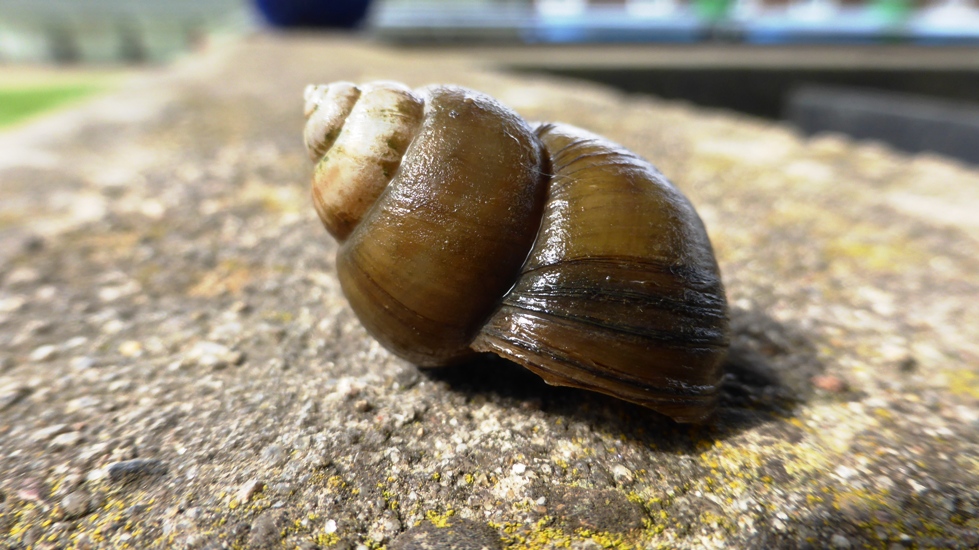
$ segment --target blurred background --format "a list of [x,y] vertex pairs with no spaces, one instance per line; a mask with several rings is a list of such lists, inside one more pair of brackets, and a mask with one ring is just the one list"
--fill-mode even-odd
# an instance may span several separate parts
[[599,82],[632,93],[645,93],[792,123],[805,132],[837,131],[859,138],[880,140],[905,151],[930,151],[979,164],[979,0],[154,0],[0,0],[0,128],[106,88],[121,74],[144,67],[154,67],[249,33],[301,29],[343,29],[361,38],[436,53],[448,50],[464,51],[506,70],[542,72]]

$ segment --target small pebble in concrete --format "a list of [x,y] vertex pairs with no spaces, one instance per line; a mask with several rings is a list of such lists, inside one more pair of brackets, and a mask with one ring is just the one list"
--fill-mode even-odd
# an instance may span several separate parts
[[228,363],[233,366],[239,366],[243,364],[247,356],[243,352],[236,350],[232,350],[227,354],[226,359]]
[[616,482],[621,485],[628,484],[633,482],[633,474],[628,468],[621,464],[617,464],[612,467],[611,472]]
[[831,547],[838,549],[843,550],[851,548],[851,543],[847,537],[841,534],[837,533],[832,536],[830,541]]
[[83,439],[83,437],[81,433],[77,431],[70,431],[65,433],[55,436],[48,445],[49,450],[56,451],[74,447],[80,443]]
[[95,367],[97,364],[96,360],[92,357],[88,356],[81,356],[72,358],[69,364],[72,369],[80,371],[86,370]]
[[13,313],[22,310],[25,306],[28,300],[22,295],[15,295],[2,298],[0,298],[0,313]]
[[55,358],[57,355],[57,348],[53,345],[43,345],[33,350],[29,355],[29,359],[34,362],[45,362]]
[[242,503],[251,501],[254,495],[263,491],[265,487],[265,483],[257,479],[253,478],[245,483],[240,489],[237,495],[237,500]]
[[69,339],[65,341],[62,345],[62,349],[67,350],[75,349],[84,345],[89,341],[87,337],[83,336],[77,336]]
[[0,412],[4,411],[12,407],[33,393],[33,388],[26,386],[15,386],[0,390]]
[[123,331],[129,328],[132,324],[126,323],[118,319],[110,319],[101,326],[100,331],[104,334],[115,334]]
[[288,454],[282,446],[277,444],[271,444],[262,450],[261,456],[264,463],[271,465],[280,465],[288,459]]
[[88,494],[81,491],[75,491],[67,495],[61,500],[60,505],[64,513],[66,518],[71,519],[83,516],[91,510],[91,499]]
[[284,519],[281,513],[268,511],[263,513],[252,523],[248,539],[248,548],[268,548],[277,547],[283,537],[281,531],[284,523]]
[[167,474],[168,468],[166,463],[157,459],[131,459],[110,464],[107,469],[108,477],[111,482],[127,482],[161,476]]
[[214,342],[204,341],[196,343],[186,355],[185,360],[188,364],[216,370],[223,369],[230,365],[239,365],[243,362],[245,358],[244,354],[237,350],[233,350],[222,344]]
[[143,345],[138,341],[132,340],[128,340],[120,344],[118,349],[119,353],[125,357],[133,358],[140,357],[143,353]]
[[35,269],[27,267],[18,267],[9,272],[9,273],[4,280],[5,286],[13,286],[30,284],[35,283],[41,280],[41,274]]
[[31,320],[23,328],[21,332],[28,336],[34,336],[48,334],[55,328],[55,324],[49,320]]
[[837,376],[831,375],[818,375],[811,378],[811,382],[813,386],[824,391],[832,393],[841,393],[847,391],[849,387],[845,380]]
[[372,524],[368,531],[368,536],[375,542],[383,544],[398,534],[402,528],[401,522],[391,513],[385,513],[381,518]]
[[65,413],[70,414],[77,412],[95,412],[97,407],[101,404],[100,400],[91,396],[84,396],[68,401],[65,407]]
[[45,442],[56,436],[64,433],[70,430],[67,424],[54,424],[37,430],[32,433],[30,439],[34,442]]

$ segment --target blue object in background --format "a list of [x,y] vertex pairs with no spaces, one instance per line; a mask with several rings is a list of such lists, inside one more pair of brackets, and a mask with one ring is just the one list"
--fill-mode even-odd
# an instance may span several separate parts
[[255,4],[258,10],[271,25],[279,27],[335,27],[348,28],[353,27],[362,21],[366,14],[371,0],[255,0]]

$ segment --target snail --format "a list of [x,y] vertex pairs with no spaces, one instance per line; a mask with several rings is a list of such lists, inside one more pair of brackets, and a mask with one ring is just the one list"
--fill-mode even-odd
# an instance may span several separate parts
[[530,369],[551,384],[600,392],[647,407],[681,422],[703,422],[716,406],[729,338],[726,297],[706,229],[689,201],[651,164],[621,146],[580,128],[556,123],[530,124],[492,97],[460,86],[434,85],[413,90],[399,83],[381,81],[360,85],[344,82],[306,87],[304,142],[316,166],[312,178],[312,199],[322,223],[339,243],[335,266],[345,297],[367,331],[391,352],[424,368],[460,363],[479,353],[494,353]]

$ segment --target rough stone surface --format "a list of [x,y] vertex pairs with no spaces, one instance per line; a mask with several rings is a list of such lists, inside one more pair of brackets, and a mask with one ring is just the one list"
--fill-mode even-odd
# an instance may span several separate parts
[[417,526],[409,529],[398,537],[391,545],[391,550],[436,550],[450,548],[460,550],[496,550],[502,548],[498,534],[491,528],[483,523],[471,520],[457,519],[440,523],[424,522]]
[[[979,308],[979,172],[933,156],[908,156],[830,136],[804,140],[781,126],[563,80],[489,72],[473,60],[384,49],[350,40],[256,36],[229,48],[188,60],[115,94],[0,136],[0,529],[2,546],[172,548],[270,547],[307,548],[413,547],[419,537],[447,541],[454,532],[481,532],[489,548],[682,548],[967,547],[979,545]],[[333,272],[335,247],[315,218],[306,187],[312,168],[301,146],[302,87],[309,82],[398,79],[413,85],[451,81],[484,90],[533,119],[572,122],[623,143],[657,164],[696,204],[715,245],[732,306],[733,345],[720,410],[706,425],[679,425],[641,408],[582,391],[549,387],[523,369],[495,360],[424,373],[389,354],[367,335],[346,305]],[[110,465],[135,460],[144,465],[130,482],[114,482]]]
[[150,459],[139,458],[113,463],[109,465],[106,472],[108,479],[112,482],[136,482],[151,478],[165,475],[169,469],[165,462],[155,459]]

